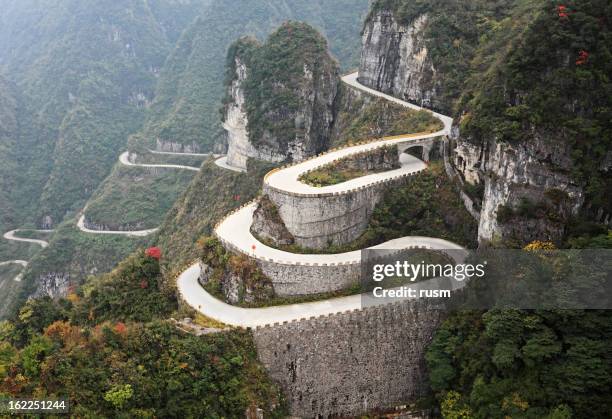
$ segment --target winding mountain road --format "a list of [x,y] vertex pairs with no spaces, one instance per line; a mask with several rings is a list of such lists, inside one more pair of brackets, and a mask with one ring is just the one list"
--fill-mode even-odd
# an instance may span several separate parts
[[227,162],[227,156],[223,156],[215,160],[215,164],[220,167],[224,169],[230,170],[236,172],[242,173],[246,173],[245,169],[229,165]]
[[[77,227],[82,233],[101,235],[119,235],[131,237],[145,237],[158,231],[158,228],[135,231],[104,231],[88,229],[85,225],[85,214],[86,208],[84,208],[77,222]],[[159,168],[163,168],[187,170],[198,172],[201,169],[190,166],[180,165],[152,164],[139,164],[130,162],[129,157],[129,152],[124,152],[119,157],[120,164],[132,167]],[[13,241],[31,243],[41,246],[43,249],[49,246],[49,242],[42,240],[19,237],[15,234],[22,230],[14,230],[4,233],[3,237],[8,240]],[[188,156],[207,157],[212,154],[166,152],[147,150],[154,154],[181,156]],[[0,266],[5,266],[13,264],[21,265],[25,269],[28,265],[28,261],[18,260],[12,260],[10,261],[0,262]],[[23,277],[23,270],[14,280],[20,282]],[[53,230],[33,230],[38,232],[49,233],[53,232]]]
[[159,168],[178,169],[199,172],[200,168],[195,168],[197,167],[183,165],[165,164],[146,164],[132,163],[129,158],[130,153],[127,151],[120,155],[119,160],[120,163],[126,166],[138,167],[149,168]]
[[79,218],[77,224],[77,228],[82,232],[90,234],[113,235],[121,235],[131,237],[145,237],[154,233],[158,231],[158,228],[150,229],[146,230],[130,231],[96,230],[88,229],[85,225],[85,216],[83,213]]
[[[232,326],[243,327],[255,327],[344,312],[363,308],[365,295],[356,295],[315,302],[257,309],[247,309],[229,305],[217,299],[204,290],[199,283],[200,262],[192,265],[177,278],[177,287],[182,299],[203,315]],[[294,194],[339,193],[359,188],[373,183],[424,170],[426,165],[415,157],[402,154],[399,169],[370,175],[322,188],[311,186],[298,181],[302,174],[353,154],[371,150],[387,145],[420,142],[449,134],[452,126],[452,118],[431,111],[443,124],[443,129],[438,132],[402,135],[335,150],[314,158],[269,173],[263,180],[268,186]],[[257,204],[251,203],[224,218],[216,227],[215,234],[227,247],[258,260],[272,260],[277,263],[302,265],[317,264],[321,265],[330,264],[357,263],[361,262],[361,251],[333,254],[295,254],[270,247],[260,242],[251,234],[250,229]],[[459,245],[442,239],[426,237],[404,237],[372,247],[372,249],[400,250],[412,247],[418,247],[441,251],[452,250],[461,258],[468,252]],[[361,85],[356,72],[342,78],[343,82],[352,87],[411,109],[419,110],[423,108]],[[233,170],[237,168],[226,167],[227,161],[217,160],[217,165]],[[422,287],[427,287],[440,278],[422,282]]]
[[[16,233],[23,230],[13,230],[4,234],[3,236],[6,240],[29,243],[35,244],[40,246],[44,248],[48,247],[49,243],[43,240],[18,237],[17,238]],[[5,266],[13,264],[17,264],[22,266],[25,269],[28,266],[28,262],[23,260],[12,260],[10,261],[0,262],[0,266]],[[23,270],[13,279],[17,282],[20,282],[23,277],[24,270]],[[53,232],[53,230],[33,230],[37,232],[49,233]]]
[[[15,234],[23,230],[13,230],[4,234],[3,237],[8,240],[13,241],[31,243],[36,244],[44,248],[48,247],[49,243],[43,240],[26,238],[18,237]],[[33,230],[33,231],[45,233],[52,233],[54,230]]]
[[[96,230],[90,229],[85,226],[85,208],[82,212],[77,222],[77,228],[82,232],[89,234],[112,235],[119,235],[131,237],[145,237],[155,233],[160,229],[158,228],[134,231]],[[200,169],[192,166],[169,164],[144,164],[134,163],[130,161],[130,154],[127,150],[119,156],[119,163],[129,167],[156,168],[175,169],[199,172]],[[148,150],[150,152],[154,154],[181,156],[197,156],[206,157],[212,154],[189,153],[167,152]]]

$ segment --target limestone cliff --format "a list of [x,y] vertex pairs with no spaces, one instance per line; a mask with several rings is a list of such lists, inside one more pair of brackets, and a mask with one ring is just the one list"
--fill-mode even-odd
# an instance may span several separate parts
[[251,228],[251,232],[257,237],[262,240],[271,242],[274,246],[283,245],[290,245],[294,243],[295,239],[288,230],[278,212],[278,209],[267,195],[261,198],[257,207],[253,215],[253,222]]
[[434,81],[436,72],[425,41],[425,29],[429,20],[428,14],[420,15],[409,24],[405,25],[398,22],[392,11],[383,9],[371,15],[365,25],[362,39],[363,43],[359,73],[359,81],[367,86],[403,99],[412,102],[428,107],[438,107],[437,96],[439,85]]
[[339,70],[337,62],[330,56],[325,39],[307,24],[291,22],[283,25],[262,44],[251,38],[243,38],[231,47],[228,56],[227,93],[223,112],[224,127],[227,132],[229,164],[246,169],[246,159],[251,158],[274,162],[299,160],[323,151],[329,146],[332,128],[335,118],[335,104],[339,81]]
[[479,227],[479,243],[510,243],[523,244],[535,240],[545,240],[559,243],[563,240],[566,225],[571,217],[577,215],[584,203],[585,198],[583,189],[570,175],[573,163],[569,155],[569,147],[551,141],[541,137],[534,137],[532,142],[512,144],[492,140],[479,144],[470,143],[464,139],[459,139],[455,154],[456,167],[468,184],[484,184],[483,204]]
[[[447,2],[433,0],[424,4],[407,0],[388,2],[382,0],[375,2],[363,30],[363,48],[360,69],[360,81],[368,86],[429,107],[441,109],[456,118],[450,159],[460,174],[463,188],[474,202],[483,202],[480,217],[479,238],[480,244],[497,243],[521,245],[533,240],[549,240],[561,245],[572,233],[572,222],[599,223],[609,227],[612,211],[609,154],[610,143],[609,116],[610,82],[600,74],[609,73],[609,62],[588,58],[596,51],[602,50],[607,29],[598,9],[589,4],[580,6],[581,16],[602,30],[600,38],[586,37],[582,31],[585,23],[575,19],[565,19],[541,3],[525,9],[513,2],[500,9],[492,1],[473,4],[467,1]],[[469,23],[480,17],[488,23],[476,26]]]

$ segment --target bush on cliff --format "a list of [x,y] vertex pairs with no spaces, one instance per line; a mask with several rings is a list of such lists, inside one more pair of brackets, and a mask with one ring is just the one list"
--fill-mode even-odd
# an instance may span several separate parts
[[162,288],[164,284],[162,280],[159,260],[145,254],[144,250],[140,250],[121,263],[114,271],[91,280],[83,288],[83,295],[74,304],[75,319],[82,323],[94,324],[117,318],[127,321],[147,322],[156,318],[165,317],[177,309],[177,303],[175,297],[169,291]]

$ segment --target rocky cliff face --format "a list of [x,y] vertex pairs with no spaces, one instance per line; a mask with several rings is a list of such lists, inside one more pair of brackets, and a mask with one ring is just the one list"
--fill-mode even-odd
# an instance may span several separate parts
[[[571,220],[575,218],[609,225],[612,206],[606,196],[609,161],[606,153],[609,148],[606,117],[598,110],[609,102],[609,81],[597,75],[608,65],[604,61],[590,60],[588,51],[600,50],[602,40],[582,36],[583,22],[572,19],[566,21],[543,7],[542,13],[516,8],[489,9],[487,4],[469,6],[469,2],[443,2],[421,5],[406,0],[394,3],[378,1],[365,25],[359,81],[371,87],[405,99],[454,114],[457,124],[453,130],[454,148],[451,153],[452,164],[462,176],[462,188],[476,201],[482,200],[479,230],[479,243],[522,245],[533,240],[548,240],[561,244],[567,237]],[[468,23],[481,14],[494,16],[503,26],[483,25],[474,28]],[[584,4],[584,15],[604,28],[598,11]],[[576,39],[582,39],[582,53],[569,45]],[[522,35],[523,42],[511,43],[513,31]],[[533,55],[536,44],[543,54]],[[449,17],[453,19],[454,27],[447,24]]]
[[325,150],[329,145],[336,112],[335,107],[339,81],[339,71],[337,62],[328,54],[326,42],[315,30],[305,24],[287,23],[269,37],[267,42],[261,45],[252,39],[241,39],[230,48],[226,103],[224,110],[224,127],[227,132],[228,150],[228,164],[246,169],[246,160],[250,158],[274,162],[300,160]]
[[68,294],[71,283],[69,274],[65,273],[49,273],[39,276],[37,288],[32,298],[36,298],[49,297],[54,299],[64,297]]
[[573,163],[569,155],[569,146],[548,140],[536,134],[532,141],[515,144],[504,143],[492,140],[481,144],[475,144],[459,139],[455,152],[455,166],[467,182],[472,184],[484,182],[484,195],[479,227],[479,240],[481,244],[504,242],[524,244],[534,240],[543,240],[560,242],[564,236],[566,224],[571,217],[577,214],[584,203],[584,189],[574,181],[570,175]]
[[295,239],[287,229],[283,221],[278,212],[278,209],[267,195],[261,198],[257,207],[253,215],[253,222],[251,228],[251,232],[257,237],[261,239],[272,243],[277,246],[282,245],[290,245],[294,243]]
[[200,145],[194,142],[190,144],[186,144],[164,140],[157,138],[156,141],[156,151],[164,152],[185,153],[200,153]]
[[268,281],[254,281],[251,277],[244,275],[245,271],[238,271],[233,268],[228,268],[218,271],[203,262],[198,280],[203,287],[213,286],[218,292],[222,294],[224,300],[231,304],[246,304],[258,302],[271,298],[274,294],[274,290],[272,284]]
[[263,145],[257,148],[251,143],[248,130],[248,117],[246,108],[245,89],[244,84],[247,79],[247,69],[246,64],[238,55],[234,60],[234,70],[235,78],[231,83],[228,89],[228,93],[230,100],[225,109],[223,126],[227,133],[227,141],[228,147],[227,156],[229,165],[245,169],[247,168],[247,162],[248,158],[255,158],[261,160],[273,162],[279,162],[285,160],[287,156],[274,149]]
[[365,25],[362,40],[363,44],[359,74],[359,81],[367,86],[403,99],[428,107],[438,107],[436,100],[438,87],[434,80],[436,73],[425,40],[424,33],[429,20],[428,14],[424,14],[418,17],[409,25],[401,25],[390,10],[382,10],[370,16]]

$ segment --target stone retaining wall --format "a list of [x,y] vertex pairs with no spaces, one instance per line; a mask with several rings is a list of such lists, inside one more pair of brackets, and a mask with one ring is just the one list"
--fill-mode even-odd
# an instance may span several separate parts
[[[410,173],[371,183],[365,186],[340,192],[330,193],[325,192],[308,194],[291,192],[274,188],[268,184],[267,178],[270,174],[302,162],[284,166],[268,174],[264,180],[263,191],[275,203],[286,226],[295,239],[295,244],[305,248],[318,249],[324,249],[332,244],[339,245],[349,243],[359,237],[367,228],[372,212],[381,199],[388,188],[400,186],[406,183],[407,178],[418,173]],[[396,145],[400,153],[409,148],[419,146],[424,146],[424,154],[428,155],[431,148],[435,142],[435,138],[428,138],[381,145],[370,150],[374,151],[385,146]],[[321,167],[341,161],[364,153],[357,152],[326,164],[322,164]],[[331,152],[350,146],[346,146],[330,150]],[[387,140],[404,136],[385,137]],[[363,140],[358,145],[369,143]],[[314,155],[309,160],[319,157]]]
[[[281,296],[294,296],[326,293],[345,289],[359,282],[361,273],[360,260],[350,263],[316,264],[289,263],[263,258],[253,258],[264,274],[272,281],[276,295]],[[230,243],[219,238],[225,248],[238,253],[244,253]]]
[[395,187],[405,184],[408,178],[416,173],[411,173],[371,184],[352,190],[339,193],[299,194],[274,188],[265,183],[263,190],[276,205],[280,215],[289,231],[295,239],[295,243],[302,247],[316,249],[323,249],[332,244],[339,245],[348,243],[358,238],[367,228],[372,212],[389,187]]
[[299,417],[339,417],[356,416],[375,409],[383,409],[411,403],[429,391],[424,355],[436,329],[444,317],[445,311],[427,302],[399,303],[347,313],[258,328],[252,331],[260,360],[266,368],[271,378],[281,386],[288,401],[291,415]]

